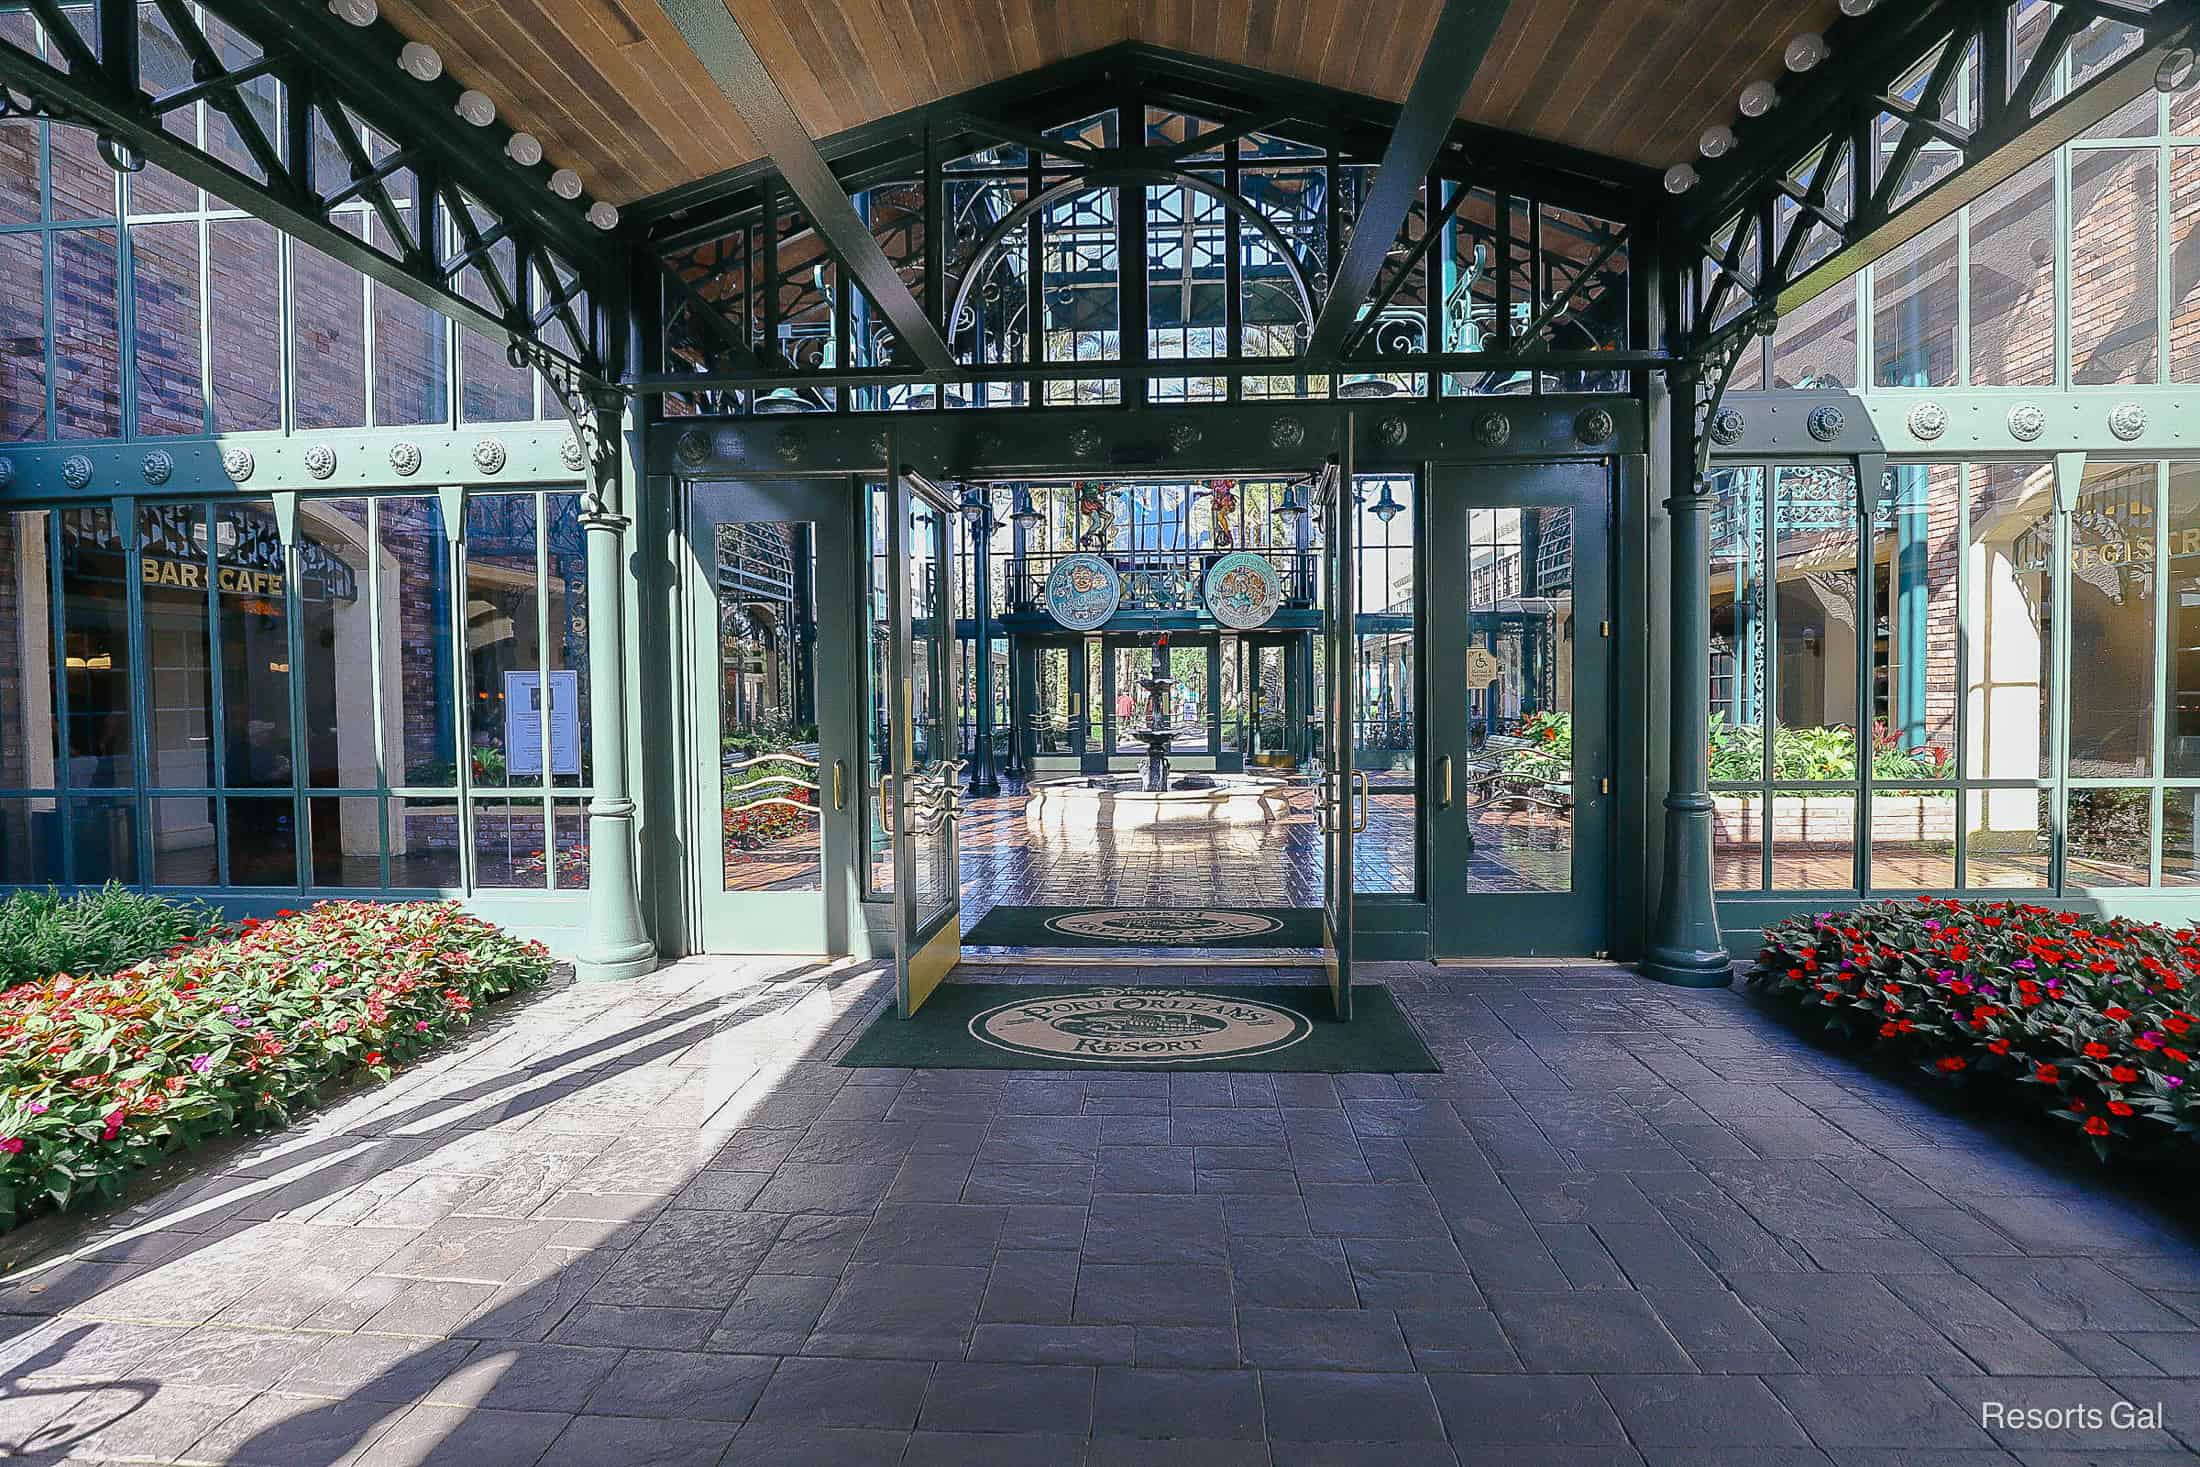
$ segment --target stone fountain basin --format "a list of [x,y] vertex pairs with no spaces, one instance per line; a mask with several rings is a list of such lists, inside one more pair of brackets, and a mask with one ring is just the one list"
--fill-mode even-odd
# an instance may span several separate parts
[[1140,774],[1078,775],[1031,782],[1024,818],[1034,829],[1076,827],[1127,829],[1162,823],[1248,825],[1276,822],[1289,816],[1292,781],[1271,776],[1185,771],[1172,774],[1172,786],[1183,780],[1209,781],[1212,787],[1145,792]]

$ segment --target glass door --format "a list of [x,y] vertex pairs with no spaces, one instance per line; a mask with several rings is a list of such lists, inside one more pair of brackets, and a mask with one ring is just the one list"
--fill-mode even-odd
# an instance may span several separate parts
[[856,875],[854,664],[858,628],[850,599],[819,592],[854,579],[854,504],[844,480],[693,483],[687,492],[690,675],[697,743],[693,752],[699,944],[703,951],[868,954]]
[[1433,945],[1437,955],[1591,955],[1606,948],[1609,813],[1607,465],[1598,463],[1433,468],[1431,578],[1460,591],[1430,602],[1429,754],[1432,761],[1430,895]]
[[1354,838],[1367,819],[1367,795],[1354,767],[1353,657],[1356,628],[1357,579],[1354,547],[1357,515],[1353,504],[1352,435],[1348,421],[1343,465],[1331,464],[1315,489],[1320,525],[1323,627],[1322,703],[1325,731],[1315,806],[1317,824],[1324,838],[1323,915],[1325,957],[1336,1019],[1347,1020],[1352,1017]]
[[953,669],[956,646],[954,545],[956,509],[953,499],[913,474],[896,474],[891,491],[872,500],[887,511],[884,617],[874,617],[874,634],[886,637],[886,703],[892,723],[888,747],[890,775],[879,787],[892,842],[897,1008],[902,1018],[912,1016],[959,960],[960,926],[959,860],[956,820],[962,762],[957,756]]

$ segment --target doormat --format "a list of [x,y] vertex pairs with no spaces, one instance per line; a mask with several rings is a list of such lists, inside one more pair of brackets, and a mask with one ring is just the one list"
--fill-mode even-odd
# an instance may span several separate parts
[[965,946],[1093,948],[1152,947],[1188,947],[1208,949],[1320,948],[1323,944],[1322,913],[1318,908],[1107,907],[994,906],[961,938]]
[[1334,1020],[1326,986],[1231,985],[1202,988],[958,983],[950,979],[907,1021],[888,1005],[837,1063],[848,1068],[1183,1070],[1309,1073],[1424,1073],[1442,1069],[1387,989],[1377,986],[1355,987],[1353,1020]]

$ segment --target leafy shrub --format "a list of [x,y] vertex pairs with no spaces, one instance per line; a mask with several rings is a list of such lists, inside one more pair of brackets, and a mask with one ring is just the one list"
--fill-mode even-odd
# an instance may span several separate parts
[[20,891],[0,900],[0,990],[59,973],[89,976],[108,974],[208,936],[219,929],[218,913],[204,903],[152,896],[113,883],[65,897],[53,889]]
[[[1845,726],[1780,727],[1773,729],[1773,780],[1834,782],[1853,781],[1857,775],[1856,731]],[[1954,751],[1942,745],[1908,744],[1900,734],[1874,722],[1872,769],[1876,781],[1943,780],[1955,777]],[[1709,758],[1713,781],[1748,782],[1762,778],[1763,727],[1728,723],[1721,712],[1711,715]]]
[[1570,713],[1545,711],[1534,714],[1522,722],[1518,735],[1527,747],[1507,750],[1499,762],[1504,773],[1530,779],[1554,781],[1566,778],[1572,770],[1572,719]]
[[267,923],[243,921],[233,935],[105,977],[56,976],[0,994],[0,1227],[42,1208],[116,1197],[136,1168],[225,1132],[279,1125],[334,1079],[362,1070],[383,1079],[466,1022],[480,1003],[546,980],[552,964],[542,945],[517,939],[447,903],[381,904],[340,900]]
[[1914,1058],[1928,1074],[1950,1078],[1984,1075],[2011,1082],[2034,1103],[2081,1130],[2101,1156],[2174,1136],[2189,1141],[2200,1128],[2200,1085],[2194,1084],[2194,983],[2200,983],[2200,927],[2174,929],[2120,918],[2090,917],[2012,902],[1974,903],[1920,896],[1912,901],[1871,903],[1846,912],[1794,918],[1767,929],[1765,945],[1748,980],[1754,988],[1825,1012],[1827,1023]]

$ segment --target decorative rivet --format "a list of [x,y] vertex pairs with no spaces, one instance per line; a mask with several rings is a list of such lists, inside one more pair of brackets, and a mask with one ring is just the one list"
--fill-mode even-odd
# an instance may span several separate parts
[[501,472],[506,462],[506,451],[501,441],[493,438],[482,438],[473,446],[472,459],[477,468],[487,475]]
[[338,463],[334,448],[324,444],[314,444],[305,451],[303,462],[308,472],[313,478],[324,480],[332,476]]
[[1831,405],[1823,405],[1812,410],[1807,419],[1808,430],[1813,437],[1821,441],[1832,441],[1841,435],[1846,425],[1846,416],[1841,408]]
[[0,488],[4,488],[13,483],[16,473],[16,467],[12,458],[0,456]]
[[1907,425],[1912,435],[1923,441],[1933,441],[1941,437],[1947,428],[1949,419],[1946,409],[1936,402],[1920,402],[1912,407],[1907,418]]
[[1393,449],[1403,445],[1408,435],[1408,426],[1403,416],[1392,414],[1379,419],[1375,428],[1375,439],[1379,446]]
[[1098,430],[1089,426],[1082,426],[1072,430],[1068,440],[1071,451],[1077,457],[1088,458],[1096,454],[1101,445],[1101,436]]
[[1280,449],[1292,449],[1302,445],[1306,437],[1306,426],[1300,418],[1292,415],[1282,415],[1273,420],[1269,429],[1268,439],[1272,447]]
[[802,458],[805,446],[802,434],[791,428],[780,430],[775,438],[774,447],[778,457],[783,461],[791,464],[797,462]]
[[569,471],[578,472],[583,468],[585,462],[584,449],[578,438],[569,434],[560,444],[560,460]]
[[1169,427],[1167,437],[1171,451],[1182,453],[1198,443],[1202,435],[1198,426],[1189,422],[1176,422]]
[[1501,412],[1490,412],[1482,415],[1474,425],[1474,435],[1477,441],[1485,447],[1496,448],[1505,445],[1511,437],[1512,429],[1509,419]]
[[222,449],[221,459],[224,470],[233,482],[241,483],[250,479],[256,470],[255,456],[246,447],[232,446]]
[[164,450],[153,450],[144,456],[141,466],[142,475],[148,484],[159,485],[167,483],[172,476],[175,468],[175,461],[172,455]]
[[2031,442],[2043,435],[2046,424],[2046,414],[2037,404],[2021,403],[2009,409],[2006,420],[2007,430],[2013,438],[2021,442]]
[[702,431],[690,430],[680,434],[676,444],[676,456],[683,465],[690,467],[699,467],[708,460],[710,452],[710,441]]
[[2147,413],[2140,403],[2126,401],[2118,404],[2110,411],[2108,423],[2111,432],[2120,440],[2129,442],[2136,439],[2144,433],[2147,425]]
[[1740,441],[1746,430],[1746,418],[1740,410],[1728,407],[1722,409],[1713,416],[1710,426],[1710,432],[1715,441],[1723,445],[1731,445]]
[[1612,439],[1616,432],[1616,420],[1609,410],[1600,406],[1586,408],[1576,419],[1576,433],[1581,442],[1591,446],[1600,445]]
[[91,459],[84,454],[72,454],[65,459],[62,468],[63,481],[70,489],[81,489],[87,486],[92,478],[93,466]]
[[393,471],[401,477],[410,477],[422,467],[423,455],[419,446],[409,441],[400,441],[390,448],[388,458]]

